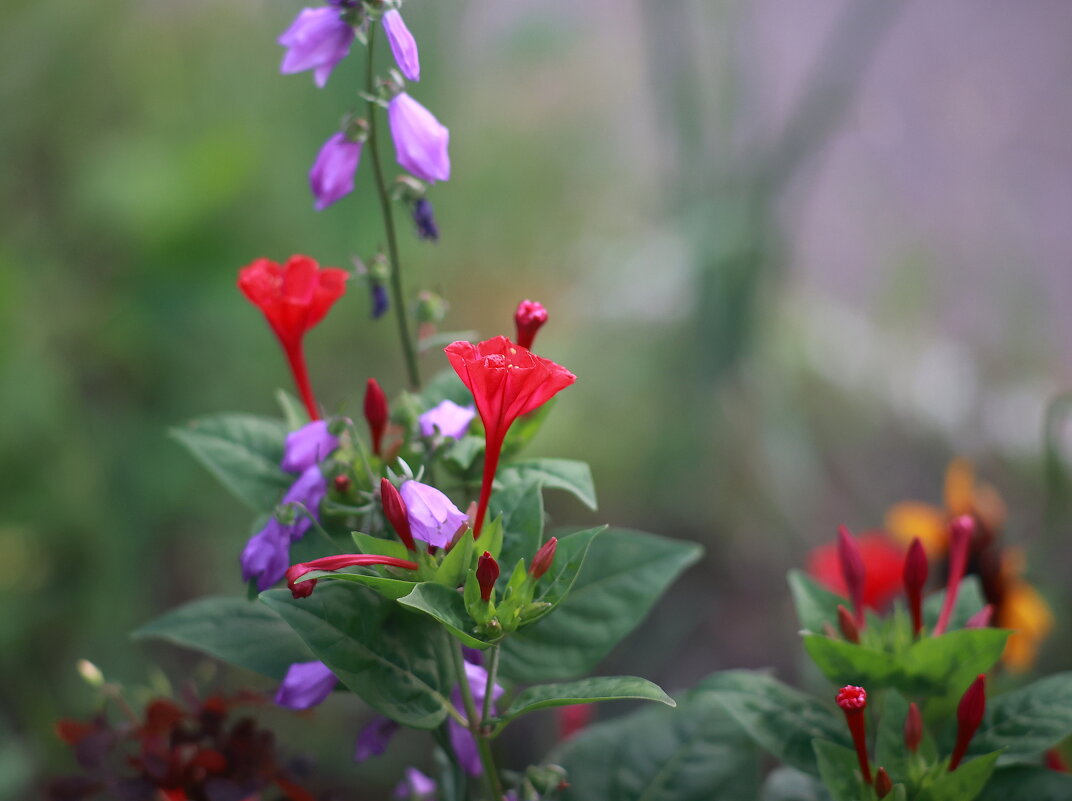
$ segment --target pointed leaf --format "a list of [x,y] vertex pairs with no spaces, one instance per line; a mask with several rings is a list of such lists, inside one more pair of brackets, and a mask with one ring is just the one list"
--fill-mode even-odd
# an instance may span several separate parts
[[976,675],[989,671],[1000,657],[1010,632],[1006,630],[987,628],[983,629],[965,629],[949,632],[939,637],[924,638],[914,644],[899,657],[900,671],[894,686],[907,695],[945,693],[951,688],[966,688]]
[[859,645],[817,634],[805,634],[803,638],[805,649],[821,672],[833,683],[839,685],[851,684],[864,686],[872,690],[887,686],[896,667],[896,662],[891,655]]
[[[961,581],[947,631],[962,629],[970,617],[980,611],[987,603],[978,577],[970,574]],[[937,622],[947,592],[943,589],[930,595],[924,600],[923,613],[924,624],[928,631],[933,629]]]
[[837,605],[842,604],[848,605],[847,599],[828,590],[802,571],[794,569],[789,571],[787,578],[793,599],[799,623],[802,629],[817,634],[824,633],[824,623],[837,624]]
[[642,678],[625,676],[621,677],[595,677],[569,682],[539,685],[527,688],[519,694],[501,716],[507,722],[526,713],[550,707],[629,699],[656,701],[671,706],[676,706],[676,702],[654,683]]
[[493,640],[486,639],[476,632],[476,624],[467,611],[462,595],[456,590],[434,582],[424,582],[411,587],[411,591],[398,601],[401,605],[424,614],[441,623],[466,646],[483,650],[493,644]]
[[533,480],[537,481],[544,487],[564,490],[572,494],[590,509],[595,510],[597,506],[595,491],[590,469],[587,463],[575,460],[551,458],[542,458],[515,462],[500,469],[495,482],[504,488],[516,484],[527,484]]
[[1065,773],[1038,766],[1017,765],[997,768],[978,797],[976,801],[1067,801],[1072,798],[1072,774]]
[[992,774],[999,754],[995,752],[963,763],[954,771],[942,774],[922,791],[919,796],[919,801],[972,801],[980,793]]
[[815,739],[812,745],[816,757],[819,773],[825,787],[833,801],[854,801],[865,797],[861,772],[855,750],[823,740]]

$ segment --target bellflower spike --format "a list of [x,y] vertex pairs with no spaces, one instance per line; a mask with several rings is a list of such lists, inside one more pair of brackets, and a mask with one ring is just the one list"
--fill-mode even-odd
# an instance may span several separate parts
[[303,473],[309,468],[322,462],[339,447],[339,439],[329,432],[327,422],[321,420],[309,423],[297,430],[287,434],[284,449],[284,456],[280,466],[287,472],[296,473]]
[[430,182],[449,180],[451,170],[448,152],[449,132],[428,110],[406,93],[402,91],[388,103],[387,114],[399,165],[417,177]]
[[316,706],[326,699],[338,683],[338,679],[330,669],[320,661],[312,661],[291,664],[274,698],[274,702],[278,705],[295,710],[304,710]]
[[337,132],[330,137],[321,148],[309,173],[310,188],[315,200],[315,209],[320,212],[354,190],[355,175],[361,156],[363,143],[350,140],[344,132]]
[[309,381],[302,344],[305,333],[319,323],[334,303],[345,293],[346,271],[336,268],[320,268],[316,261],[306,256],[295,255],[283,266],[266,259],[258,259],[240,270],[237,285],[249,300],[261,310],[284,350],[296,384],[311,420],[320,419],[315,397]]
[[476,413],[472,406],[462,407],[446,398],[430,410],[420,415],[418,421],[421,434],[426,437],[432,437],[437,433],[445,438],[460,439],[465,435]]
[[392,53],[400,71],[407,80],[419,83],[420,77],[419,54],[415,40],[405,24],[401,15],[396,9],[391,9],[383,15],[382,22]]
[[542,358],[515,344],[505,337],[499,336],[475,345],[468,342],[454,342],[445,349],[450,364],[473,395],[478,413],[485,427],[486,444],[483,480],[474,525],[474,537],[478,536],[487,508],[503,442],[509,428],[517,417],[536,409],[560,391],[575,382],[576,376],[565,368],[547,359]]
[[385,752],[393,736],[400,728],[400,724],[384,716],[376,716],[360,732],[356,741],[353,761],[359,763],[370,758],[381,755]]
[[280,68],[282,75],[313,69],[316,86],[323,88],[336,64],[347,56],[355,36],[354,28],[343,19],[338,8],[332,5],[314,9],[304,8],[290,26],[278,39],[278,43],[288,49]]
[[256,578],[258,591],[263,591],[269,588],[284,576],[289,563],[289,554],[290,538],[288,529],[273,517],[261,531],[251,537],[242,552],[240,559],[243,580],[248,582]]
[[457,508],[444,493],[433,487],[410,479],[401,485],[400,494],[405,503],[412,536],[416,539],[437,547],[446,547],[450,545],[458,531],[468,522],[468,517]]

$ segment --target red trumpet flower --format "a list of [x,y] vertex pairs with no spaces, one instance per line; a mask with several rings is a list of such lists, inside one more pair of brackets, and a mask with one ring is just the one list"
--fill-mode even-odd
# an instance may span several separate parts
[[311,596],[317,582],[316,578],[297,584],[302,577],[311,572],[318,571],[336,571],[345,567],[377,565],[382,565],[413,570],[419,568],[416,563],[398,558],[372,554],[346,554],[319,558],[308,562],[291,565],[286,572],[287,585],[295,599]]
[[238,286],[250,301],[261,310],[282,345],[298,389],[311,420],[316,420],[320,417],[308,377],[302,345],[304,334],[322,320],[336,300],[345,293],[346,271],[338,268],[320,268],[316,261],[306,256],[294,255],[283,266],[264,258],[258,259],[239,271]]
[[451,365],[472,394],[486,433],[485,461],[482,486],[474,526],[474,537],[478,537],[484,519],[503,442],[509,428],[516,418],[534,410],[576,380],[576,376],[555,362],[539,357],[502,335],[478,344],[460,341],[451,344],[445,350]]

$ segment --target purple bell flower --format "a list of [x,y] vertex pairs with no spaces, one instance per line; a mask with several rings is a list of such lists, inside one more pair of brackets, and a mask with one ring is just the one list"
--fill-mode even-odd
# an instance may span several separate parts
[[402,484],[399,491],[405,503],[412,536],[416,539],[437,547],[445,547],[449,545],[460,528],[468,522],[468,517],[458,509],[445,494],[433,487],[410,479]]
[[432,205],[426,198],[420,198],[413,204],[411,212],[417,230],[418,238],[438,242],[439,236],[439,230],[436,222]]
[[433,780],[414,767],[408,767],[405,772],[403,781],[395,788],[394,797],[403,801],[434,801],[437,785]]
[[326,699],[338,683],[338,679],[330,669],[320,661],[312,661],[291,664],[273,700],[277,705],[296,710],[305,710],[317,705]]
[[316,200],[315,209],[320,212],[354,190],[355,174],[359,164],[363,143],[349,140],[343,132],[337,132],[328,139],[321,148],[309,173],[310,188]]
[[282,578],[290,564],[289,557],[290,538],[288,528],[273,517],[262,530],[249,539],[240,557],[243,581],[248,582],[256,577],[258,591],[266,590]]
[[[293,484],[282,499],[282,504],[299,503],[313,516],[317,516],[320,503],[327,494],[327,482],[320,470],[319,466],[315,464],[305,470]],[[300,510],[296,510],[293,524],[284,527],[289,534],[290,541],[294,542],[301,538],[313,524],[309,516]]]
[[401,15],[396,9],[391,9],[384,14],[382,18],[383,27],[388,39],[392,53],[400,71],[407,80],[418,82],[420,78],[420,69],[418,49],[415,40],[405,24]]
[[400,729],[400,724],[384,716],[376,716],[361,731],[357,737],[354,754],[354,761],[360,763],[370,758],[384,753],[394,735]]
[[450,176],[450,162],[448,153],[449,131],[428,110],[406,93],[402,92],[394,97],[388,104],[387,113],[399,165],[417,177],[430,182],[448,180]]
[[280,73],[289,74],[314,69],[314,81],[318,87],[323,87],[336,64],[348,54],[355,36],[354,28],[342,18],[338,6],[327,6],[314,9],[304,8],[290,26],[278,39],[278,43],[288,48],[281,65]]
[[281,465],[282,469],[292,473],[304,473],[308,468],[318,464],[330,456],[339,447],[339,439],[329,432],[327,421],[319,420],[308,423],[298,430],[288,433],[285,440],[284,455]]
[[437,430],[441,436],[457,440],[465,435],[476,413],[473,407],[461,407],[448,399],[442,401],[436,406],[419,416],[418,421],[421,434],[426,437],[431,437],[435,435]]

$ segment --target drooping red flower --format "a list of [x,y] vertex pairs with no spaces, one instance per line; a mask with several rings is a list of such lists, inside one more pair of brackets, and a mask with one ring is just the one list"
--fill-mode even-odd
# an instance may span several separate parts
[[478,536],[485,515],[504,438],[510,426],[518,417],[536,409],[560,391],[575,382],[576,376],[565,368],[550,360],[537,356],[502,335],[480,343],[456,342],[444,349],[451,365],[472,394],[486,433],[485,462],[483,480],[474,527],[474,537]]
[[[862,600],[865,607],[877,610],[882,609],[901,590],[904,550],[879,533],[863,533],[855,539],[864,568]],[[808,573],[833,592],[848,597],[848,588],[843,577],[837,542],[812,549],[808,559]]]
[[335,571],[346,567],[361,566],[382,565],[412,570],[416,570],[418,565],[413,562],[393,557],[371,554],[346,554],[319,558],[308,562],[291,565],[287,570],[285,576],[293,597],[298,598],[309,597],[317,583],[317,579],[296,583],[306,574],[316,571]]
[[296,383],[311,420],[319,419],[317,405],[309,383],[302,347],[303,334],[322,320],[332,306],[345,292],[346,271],[338,268],[320,268],[316,261],[306,256],[294,255],[283,266],[264,258],[256,260],[239,271],[238,286],[250,301],[261,310],[284,349]]

